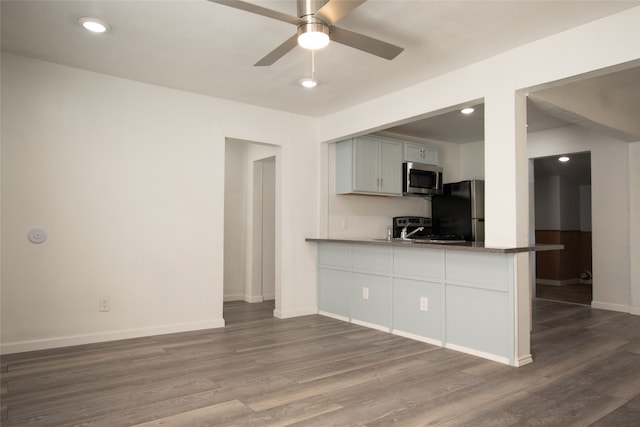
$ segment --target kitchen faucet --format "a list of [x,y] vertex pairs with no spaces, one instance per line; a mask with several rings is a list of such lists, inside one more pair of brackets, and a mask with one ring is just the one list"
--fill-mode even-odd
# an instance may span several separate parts
[[403,239],[407,239],[414,234],[423,230],[425,228],[423,227],[419,227],[409,233],[407,233],[407,230],[408,226],[406,226],[402,229],[400,238]]

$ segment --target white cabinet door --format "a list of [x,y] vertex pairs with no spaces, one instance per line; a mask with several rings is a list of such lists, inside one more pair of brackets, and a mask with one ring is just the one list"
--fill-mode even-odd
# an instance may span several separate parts
[[406,142],[404,145],[404,161],[420,163],[438,165],[438,153],[437,149],[419,144]]
[[353,191],[370,192],[375,193],[379,191],[379,147],[377,138],[363,136],[354,139],[354,167],[353,174],[354,180]]
[[401,141],[390,140],[372,136],[362,136],[336,143],[336,194],[350,194],[355,193],[376,195],[377,194],[402,196],[402,160],[403,146]]
[[379,143],[380,160],[379,171],[379,192],[384,194],[401,195],[402,191],[402,142],[381,139]]

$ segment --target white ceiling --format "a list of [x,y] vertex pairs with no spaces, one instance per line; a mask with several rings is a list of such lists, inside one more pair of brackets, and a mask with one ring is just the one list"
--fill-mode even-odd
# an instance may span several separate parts
[[561,162],[557,159],[561,156],[555,156],[534,159],[534,173],[536,178],[554,176],[561,176],[567,178],[576,185],[591,185],[591,156],[589,152],[583,152],[581,153],[567,153],[570,160],[566,162]]
[[[460,113],[460,108],[449,109],[441,114],[436,113],[426,119],[390,128],[385,131],[390,133],[457,143],[466,143],[484,140],[484,106],[482,102],[474,104],[468,104],[476,109],[472,115],[464,115]],[[599,99],[612,104],[618,104],[626,106],[623,113],[632,117],[637,121],[640,116],[640,66],[630,68],[580,80],[564,85],[569,86],[580,85],[580,90],[592,92],[594,99]],[[534,132],[572,125],[577,125],[607,133],[616,138],[628,141],[640,141],[640,134],[626,134],[619,129],[609,128],[577,114],[569,112],[552,105],[535,99],[536,92],[532,92],[527,103],[527,132]]]
[[[83,1],[1,1],[0,5],[2,51],[138,81],[310,116],[323,116],[412,85],[536,39],[556,33],[638,5],[640,1],[523,1],[449,1],[369,0],[338,22],[338,26],[404,47],[404,51],[391,62],[335,43],[316,53],[316,76],[322,84],[311,90],[300,87],[297,80],[310,74],[311,54],[298,46],[270,67],[256,67],[252,65],[294,33],[293,25],[201,0]],[[391,133],[458,143],[484,140],[484,105],[478,100],[474,114],[464,117],[455,106],[423,120],[388,129]],[[629,70],[591,77],[581,87],[628,105],[630,114],[640,115],[640,66]],[[530,97],[527,107],[528,130],[532,132],[574,124],[587,126],[586,119],[548,105],[539,105]],[[536,176],[564,175],[580,184],[590,183],[590,156],[584,152],[563,165],[554,158],[536,160]],[[112,30],[104,35],[89,34],[79,27],[77,20],[84,16],[96,17],[110,23]],[[250,0],[258,5],[296,16],[295,0]],[[632,135],[630,140],[640,140],[640,135]]]
[[[369,0],[339,22],[339,26],[404,47],[405,51],[390,61],[335,43],[316,53],[316,76],[322,83],[313,90],[301,88],[296,81],[310,74],[311,54],[298,46],[270,67],[255,67],[251,65],[296,32],[293,25],[201,0],[165,1],[13,1],[1,0],[1,35],[3,51],[148,83],[316,117],[332,113],[414,84],[536,39],[574,27],[640,4],[636,1],[447,1]],[[96,35],[87,33],[77,24],[77,18],[91,16],[107,21],[113,29],[108,34]],[[296,15],[295,1],[251,0],[265,7]]]

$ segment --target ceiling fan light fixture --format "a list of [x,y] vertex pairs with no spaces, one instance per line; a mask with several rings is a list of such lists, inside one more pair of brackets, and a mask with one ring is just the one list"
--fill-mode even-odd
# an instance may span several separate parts
[[313,50],[320,49],[327,46],[330,40],[328,27],[324,24],[316,22],[301,24],[298,28],[298,43],[302,48]]
[[300,80],[299,81],[299,82],[303,87],[308,88],[313,88],[317,86],[319,82],[318,80],[312,77],[310,78],[304,78]]

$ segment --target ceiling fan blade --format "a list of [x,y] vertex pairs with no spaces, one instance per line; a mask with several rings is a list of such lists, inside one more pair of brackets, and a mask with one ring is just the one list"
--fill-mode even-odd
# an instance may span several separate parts
[[401,53],[405,49],[395,45],[338,27],[331,27],[330,34],[331,40],[372,54],[383,58],[389,60],[393,59]]
[[208,1],[256,14],[278,20],[296,25],[298,25],[303,22],[298,18],[284,13],[259,6],[254,4],[239,0],[208,0]]
[[257,62],[254,66],[267,66],[271,65],[290,51],[298,45],[297,40],[298,35],[296,33],[264,57]]
[[316,12],[315,16],[321,19],[329,25],[333,25],[367,0],[330,0]]

